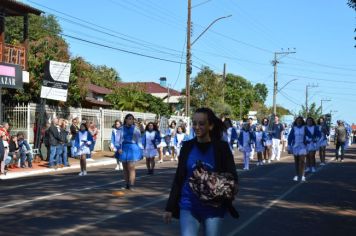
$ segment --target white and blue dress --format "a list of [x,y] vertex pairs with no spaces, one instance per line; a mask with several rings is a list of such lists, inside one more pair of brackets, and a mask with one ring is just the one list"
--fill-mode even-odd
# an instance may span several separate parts
[[300,156],[305,155],[307,154],[306,135],[306,130],[305,126],[299,126],[301,127],[295,126],[291,129],[291,131],[288,137],[288,150],[293,153],[294,156]]
[[142,159],[142,151],[143,147],[141,141],[141,133],[139,129],[135,126],[134,125],[128,126],[124,125],[122,129],[123,134],[122,147],[122,152],[119,156],[120,161],[123,162],[134,162],[138,161]]
[[151,131],[145,131],[145,132],[142,138],[142,144],[144,148],[143,153],[144,157],[149,158],[153,158],[157,156],[158,155],[157,148],[157,147],[160,143],[161,139],[160,134],[158,131],[153,130]]
[[123,137],[122,127],[118,128],[114,128],[112,131],[111,139],[111,143],[110,146],[112,150],[114,150],[116,159],[117,157],[118,159],[120,155],[118,151],[121,149],[121,148]]
[[265,149],[265,141],[267,137],[266,138],[266,133],[262,131],[255,131],[255,137],[254,135],[255,141],[254,139],[255,147],[255,151],[258,152],[263,152]]
[[306,135],[307,151],[309,152],[313,152],[319,149],[318,145],[320,137],[320,133],[318,127],[314,125],[310,125],[312,126],[306,126],[306,132],[305,130]]
[[90,154],[91,152],[90,148],[92,143],[93,143],[93,138],[89,131],[79,131],[76,136],[75,139],[75,147],[76,153],[75,151],[76,156],[80,156],[85,154]]

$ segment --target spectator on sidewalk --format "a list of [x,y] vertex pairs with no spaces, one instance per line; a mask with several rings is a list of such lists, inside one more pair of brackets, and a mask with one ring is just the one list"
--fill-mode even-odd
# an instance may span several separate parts
[[0,140],[0,174],[2,175],[6,175],[5,168],[5,159],[6,151],[5,142],[8,142],[3,140],[7,139],[6,138],[5,134],[6,133],[2,132],[0,134],[2,140]]
[[93,143],[92,141],[90,148],[90,152],[87,156],[88,161],[93,161],[93,159],[91,159],[92,155],[91,155],[94,150],[97,138],[97,136],[99,132],[94,122],[95,121],[90,121],[88,124],[88,133],[89,131],[93,139]]
[[5,139],[8,143],[10,140],[10,136],[11,138],[9,131],[10,127],[8,122],[3,122],[0,126],[0,132],[3,132],[5,136],[4,140]]
[[272,161],[276,160],[278,161],[280,160],[281,150],[281,145],[283,141],[283,134],[284,128],[282,124],[280,123],[279,122],[279,118],[276,114],[275,117],[275,122],[273,125],[271,135],[272,133],[272,155],[271,159]]
[[32,162],[33,158],[32,156],[32,152],[27,140],[26,141],[25,136],[23,132],[18,132],[17,135],[18,142],[20,155],[21,159],[21,168],[26,168],[25,161],[27,161],[29,169],[30,168],[32,168]]
[[59,145],[59,166],[60,168],[64,167],[68,167],[70,166],[68,162],[68,134],[69,132],[67,130],[68,121],[61,118],[59,123],[60,125],[60,133],[61,141]]
[[93,141],[93,139],[90,133],[87,128],[87,124],[82,123],[80,126],[80,129],[75,138],[75,146],[76,156],[80,156],[80,165],[81,171],[78,176],[82,176],[87,175],[86,162],[86,157],[90,152],[90,147]]
[[111,151],[114,151],[114,153],[117,163],[115,170],[121,170],[123,169],[122,164],[119,159],[119,150],[121,150],[122,142],[123,139],[122,134],[123,136],[122,132],[121,121],[119,120],[115,120],[113,127],[110,146]]
[[60,131],[59,122],[57,118],[53,118],[52,121],[52,123],[50,127],[48,132],[49,136],[50,152],[49,164],[49,168],[57,168],[59,163],[59,155],[58,155],[60,150],[59,150],[61,142]]
[[18,161],[20,161],[20,149],[18,144],[18,140],[16,135],[13,135],[9,143],[9,153],[8,155],[11,159],[9,164],[11,168],[15,168],[17,165]]
[[70,141],[71,151],[71,157],[73,158],[77,157],[75,155],[75,138],[79,130],[79,127],[78,122],[79,124],[78,118],[73,118],[72,121],[72,123],[70,127],[70,133],[71,137]]

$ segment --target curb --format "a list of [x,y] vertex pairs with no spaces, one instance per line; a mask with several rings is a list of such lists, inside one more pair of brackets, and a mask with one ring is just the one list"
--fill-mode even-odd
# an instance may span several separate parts
[[[75,164],[65,168],[52,169],[48,168],[49,169],[34,170],[15,173],[8,172],[7,175],[1,175],[0,178],[1,180],[12,179],[30,176],[46,173],[50,173],[52,172],[59,173],[68,170],[78,169],[80,168],[80,164]],[[116,164],[116,159],[112,158],[112,159],[100,161],[98,160],[93,161],[95,162],[87,162],[87,167],[102,166]]]

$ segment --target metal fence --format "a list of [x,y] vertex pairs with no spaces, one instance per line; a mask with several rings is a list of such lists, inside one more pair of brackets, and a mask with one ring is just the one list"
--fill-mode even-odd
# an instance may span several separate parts
[[[68,108],[64,108],[55,106],[45,106],[45,117],[46,123],[49,123],[52,118],[63,118],[69,121],[68,130],[71,124],[71,120],[76,117],[80,120],[94,121],[99,131],[95,148],[95,150],[108,150],[112,129],[115,120],[119,120],[123,121],[125,115],[129,113],[133,114],[136,119],[140,118],[146,121],[155,121],[158,117],[152,113],[146,113],[101,109]],[[26,136],[30,143],[34,143],[36,122],[41,114],[41,108],[39,104],[19,104],[15,106],[5,106],[2,111],[2,120],[9,123],[11,127],[11,135],[13,135],[20,131],[25,133]],[[187,117],[179,116],[171,116],[169,121],[175,120],[176,121],[185,121],[189,126],[189,120]]]

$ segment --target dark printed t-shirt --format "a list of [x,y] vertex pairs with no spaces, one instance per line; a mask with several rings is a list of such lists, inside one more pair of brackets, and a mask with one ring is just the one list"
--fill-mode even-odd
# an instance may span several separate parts
[[281,139],[281,132],[285,130],[284,129],[283,125],[279,123],[280,124],[274,124],[273,127],[272,138],[279,139]]

